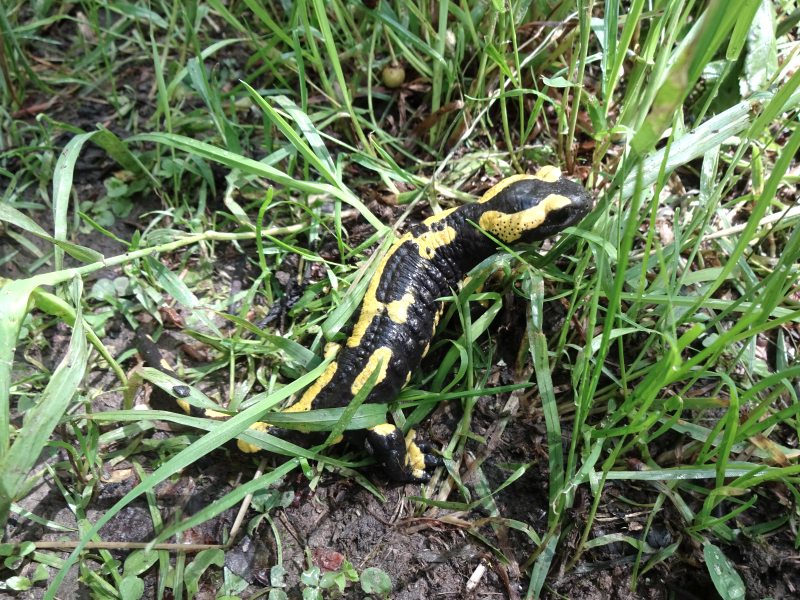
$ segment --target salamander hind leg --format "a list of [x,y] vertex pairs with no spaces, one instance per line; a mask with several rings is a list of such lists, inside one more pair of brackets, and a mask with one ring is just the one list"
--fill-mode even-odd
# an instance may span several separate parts
[[417,444],[413,430],[404,438],[401,430],[395,426],[387,423],[370,428],[367,433],[367,437],[364,443],[366,451],[382,465],[389,476],[398,481],[414,483],[424,483],[430,480],[431,475],[430,470],[442,464],[441,459],[429,453],[431,448],[428,444],[421,443]]

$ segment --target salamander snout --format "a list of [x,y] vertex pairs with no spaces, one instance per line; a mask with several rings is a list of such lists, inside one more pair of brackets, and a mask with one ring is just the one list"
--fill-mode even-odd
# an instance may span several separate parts
[[593,207],[593,197],[582,186],[567,179],[562,178],[550,185],[549,193],[538,202],[537,207],[543,220],[534,227],[527,228],[521,237],[521,242],[526,243],[543,240],[558,234],[568,227],[576,226],[586,217]]

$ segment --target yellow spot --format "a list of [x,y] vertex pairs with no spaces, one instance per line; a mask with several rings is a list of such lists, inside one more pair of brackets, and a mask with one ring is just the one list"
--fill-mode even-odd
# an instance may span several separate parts
[[482,215],[479,221],[480,227],[499,238],[502,242],[510,243],[520,238],[523,233],[534,230],[545,221],[547,214],[571,204],[570,200],[563,196],[551,194],[534,207],[516,213],[508,214],[495,211],[488,211]]
[[[376,312],[369,311],[370,315],[364,314],[368,311],[366,309],[368,305],[366,296],[365,296],[362,307],[362,311],[359,320],[356,324],[351,335],[346,342],[348,347],[356,347],[360,345],[362,339]],[[373,299],[371,301],[373,311],[376,304],[381,305],[377,300]]]
[[[430,341],[426,346],[422,354],[422,357],[425,357],[427,354],[430,348]],[[435,320],[438,321],[438,314],[437,317]],[[435,329],[435,324],[434,327]]]
[[[261,450],[261,448],[257,446],[248,443],[242,440],[237,440],[237,446],[239,450],[245,453],[255,453]],[[271,427],[266,423],[262,422],[257,422],[252,424],[249,428],[261,432],[265,432],[268,427]]]
[[176,398],[176,401],[179,406],[187,415],[191,415],[191,406],[188,402]]
[[428,225],[438,222],[442,220],[455,211],[459,207],[455,207],[450,209],[445,210],[423,221],[423,224]]
[[420,255],[424,258],[429,259],[433,258],[436,249],[440,247],[451,243],[455,240],[457,233],[454,228],[448,226],[439,231],[428,231],[413,239],[418,244]]
[[534,175],[515,175],[502,180],[485,193],[478,202],[483,204],[496,196],[507,187],[519,181],[536,179],[552,183],[558,180],[561,176],[560,170],[556,167],[552,166],[545,166]]
[[351,387],[351,393],[355,396],[365,384],[377,367],[379,362],[383,359],[380,372],[375,383],[376,386],[383,381],[386,377],[389,362],[392,356],[392,352],[390,348],[386,347],[381,347],[376,350],[370,356],[364,369],[356,377]]
[[334,445],[340,443],[344,438],[343,434],[341,434],[335,438],[331,443],[331,445]]
[[407,292],[401,300],[392,301],[386,305],[387,314],[393,322],[400,324],[407,322],[407,312],[410,305],[414,304],[415,298],[411,292]]
[[377,425],[368,429],[371,431],[373,431],[382,436],[387,436],[392,434],[396,429],[395,425],[387,423]]
[[415,430],[410,430],[405,439],[407,452],[406,457],[406,465],[410,465],[414,471],[414,475],[418,477],[423,473],[425,468],[424,455],[416,444],[415,435],[416,434]]
[[174,371],[164,358],[162,357],[160,361],[162,367],[171,373],[174,373]]
[[401,389],[405,389],[411,380],[412,374],[413,373],[409,372],[406,377],[405,381]]
[[552,183],[558,180],[561,176],[561,171],[556,167],[550,166],[543,167],[536,173],[534,177],[547,182]]
[[486,192],[478,201],[478,203],[484,203],[490,200],[510,185],[519,181],[526,180],[537,179],[537,177],[533,175],[529,175],[515,175],[502,180]]
[[228,414],[210,409],[205,409],[204,416],[208,418],[224,418],[226,419],[230,417]]
[[257,446],[253,445],[243,441],[244,440],[237,440],[237,447],[241,452],[246,453],[255,453],[262,449]]
[[310,410],[312,402],[323,388],[330,382],[337,370],[338,366],[337,362],[332,362],[326,369],[322,375],[309,387],[298,402],[284,410],[284,412],[300,412]]
[[325,345],[324,350],[324,358],[327,359],[336,355],[339,351],[342,346],[338,343],[334,342],[330,342]]

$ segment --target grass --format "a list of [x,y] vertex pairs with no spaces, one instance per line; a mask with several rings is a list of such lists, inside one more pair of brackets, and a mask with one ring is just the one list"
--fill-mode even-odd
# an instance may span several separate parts
[[[475,2],[382,1],[373,9],[354,1],[77,4],[70,11],[50,2],[8,4],[0,22],[3,198],[0,202],[3,284],[0,296],[0,523],[13,511],[55,529],[60,527],[17,506],[49,472],[72,472],[68,487],[56,480],[76,517],[80,540],[67,560],[45,552],[46,545],[6,546],[6,588],[23,589],[39,579],[18,575],[28,561],[59,569],[45,596],[53,599],[70,565],[80,560],[82,580],[102,597],[133,598],[153,560],[119,570],[107,548],[94,547],[100,527],[138,496],[145,495],[155,520],[156,544],[241,502],[300,466],[314,485],[334,466],[380,496],[373,484],[355,470],[363,457],[301,448],[246,428],[317,377],[325,342],[339,339],[396,227],[427,202],[434,212],[474,199],[474,186],[550,163],[584,182],[598,200],[592,215],[546,250],[510,248],[476,268],[443,317],[435,347],[443,358],[436,369],[419,371],[391,414],[408,431],[444,400],[462,402],[463,419],[442,451],[447,465],[416,499],[419,514],[484,507],[495,519],[472,522],[471,534],[530,579],[526,597],[537,597],[587,560],[586,550],[622,541],[639,553],[629,581],[634,590],[657,564],[702,554],[719,595],[733,599],[744,583],[719,548],[741,546],[747,536],[786,535],[796,549],[799,461],[796,339],[799,242],[795,204],[798,89],[797,3],[748,0],[735,12],[722,0]],[[536,463],[509,465],[504,484],[489,486],[482,456],[461,476],[479,395],[509,393],[511,407],[536,391],[530,413],[545,420],[549,502],[543,526],[505,518],[491,500]],[[129,409],[142,378],[170,390],[175,383],[152,369],[130,373],[132,353],[104,346],[106,324],[114,320],[134,326],[142,312],[162,323],[159,306],[184,306],[188,334],[210,347],[213,360],[202,367],[181,366],[192,404],[207,406],[230,400],[240,411],[224,422]],[[295,459],[265,472],[186,520],[162,524],[152,489],[235,436]],[[147,446],[159,450],[159,465],[93,525],[87,519],[104,463],[134,456],[156,417],[210,433]],[[641,539],[616,533],[590,538],[610,481],[647,489],[650,512]],[[517,364],[505,366],[516,384],[500,389],[487,385],[498,366],[491,325],[509,293],[522,297],[528,308]],[[285,331],[260,332],[250,323],[285,293],[278,274],[286,267],[302,275],[312,264],[319,272],[288,315]],[[214,264],[244,250],[250,253],[256,279],[235,297],[212,274]],[[189,563],[180,551],[170,581],[176,597],[193,586],[217,554]],[[487,535],[502,526],[521,531],[535,543],[529,556],[506,556]],[[659,549],[643,541],[661,507],[672,510],[677,540]],[[135,203],[158,197],[150,224],[123,238],[118,237]],[[403,211],[395,222],[386,221],[358,190],[380,188]],[[110,167],[87,194],[81,161],[99,151]],[[72,333],[68,353],[56,364],[50,349],[50,330],[63,321]],[[406,67],[407,81],[395,91],[382,85],[381,72],[394,55]],[[342,430],[352,412],[319,415],[303,426]],[[564,325],[554,333],[542,319],[547,303],[566,306]],[[119,411],[94,413],[90,400],[125,395]],[[70,460],[34,471],[46,449],[64,451]],[[227,381],[228,397],[206,397],[204,381]],[[157,551],[162,597],[170,559],[166,548]],[[384,417],[362,405],[354,415],[360,424]],[[98,387],[86,374],[112,372]],[[470,315],[478,300],[489,306],[480,317]],[[88,551],[103,568],[94,570],[84,559]],[[355,216],[372,229],[357,233]],[[336,249],[321,255],[325,239]]]

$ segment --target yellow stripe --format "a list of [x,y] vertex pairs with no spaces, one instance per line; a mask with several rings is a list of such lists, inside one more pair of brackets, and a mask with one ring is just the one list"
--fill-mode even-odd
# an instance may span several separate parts
[[391,302],[387,304],[378,301],[376,296],[378,287],[387,264],[399,247],[407,241],[413,241],[417,243],[421,257],[429,260],[433,257],[437,248],[453,242],[457,235],[456,230],[450,226],[438,231],[428,231],[415,238],[409,232],[397,240],[382,260],[371,281],[365,294],[359,319],[346,343],[348,347],[359,347],[364,335],[376,315],[387,313],[394,322],[399,323],[406,322],[408,306],[414,303],[414,297],[410,292],[406,293],[401,300]]
[[561,172],[557,167],[553,166],[544,166],[535,174],[534,178],[542,180],[551,183],[556,181],[561,178]]
[[210,418],[222,419],[226,419],[230,417],[228,414],[210,409],[205,409],[204,414],[205,417]]
[[548,213],[571,204],[571,200],[563,196],[551,194],[534,207],[516,213],[508,214],[495,211],[488,211],[481,216],[479,220],[480,227],[498,238],[502,241],[508,243],[514,242],[521,237],[523,233],[534,230],[545,221]]
[[322,389],[331,381],[337,370],[338,366],[336,362],[332,362],[326,369],[324,373],[311,385],[298,402],[283,411],[284,412],[299,412],[311,410],[311,405],[313,401]]
[[420,476],[424,472],[425,466],[424,455],[416,444],[415,437],[416,433],[414,429],[410,430],[405,439],[407,453],[406,458],[406,465],[411,465],[415,476]]
[[377,425],[373,427],[367,429],[371,431],[374,431],[380,435],[385,436],[392,434],[396,428],[393,424],[385,423],[383,424]]
[[384,309],[383,303],[379,302],[376,297],[377,289],[388,262],[397,250],[404,242],[412,239],[411,233],[407,233],[396,241],[381,261],[377,269],[370,282],[362,303],[362,307],[359,319],[346,343],[348,347],[355,347],[359,346],[366,331],[375,316]]
[[522,174],[524,175],[515,175],[502,180],[497,184],[488,190],[481,198],[478,203],[484,203],[496,196],[507,187],[519,181],[528,180],[540,180],[552,183],[560,179],[561,175],[560,171],[557,167],[551,166],[545,166],[534,175]]
[[442,220],[455,211],[458,207],[453,208],[444,210],[437,214],[424,220],[422,224],[429,225],[438,222]]
[[[261,450],[261,448],[257,446],[248,443],[242,440],[237,440],[237,446],[239,450],[245,453],[255,453]],[[261,432],[265,432],[268,427],[271,427],[267,424],[262,422],[257,422],[252,424],[249,428]]]
[[325,345],[324,350],[324,358],[327,359],[335,356],[339,351],[342,346],[338,343],[334,342],[330,342]]
[[365,384],[377,367],[381,359],[383,360],[380,372],[375,383],[376,386],[383,381],[386,377],[389,362],[392,356],[392,350],[387,347],[380,347],[371,354],[365,367],[356,377],[351,387],[351,393],[355,396]]

